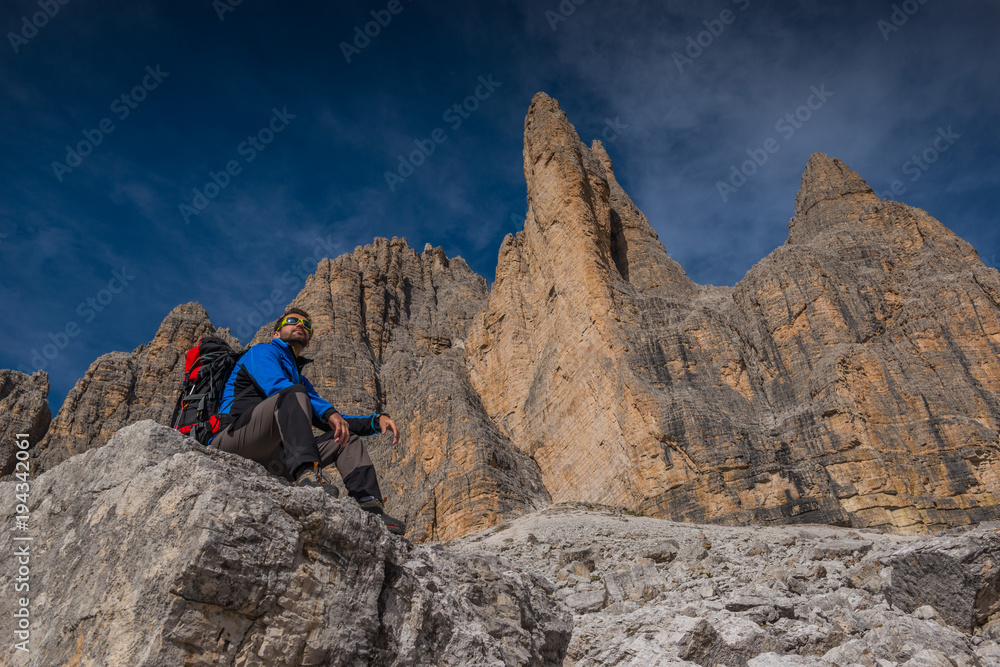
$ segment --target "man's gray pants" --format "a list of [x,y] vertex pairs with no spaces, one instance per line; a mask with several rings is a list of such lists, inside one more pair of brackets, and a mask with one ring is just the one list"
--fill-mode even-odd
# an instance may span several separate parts
[[324,467],[335,463],[350,496],[358,499],[370,496],[383,500],[371,458],[361,438],[352,433],[344,447],[334,442],[334,432],[330,431],[317,437],[312,434],[312,409],[305,386],[299,384],[287,388],[271,396],[254,407],[249,415],[242,415],[232,426],[216,435],[211,442],[212,447],[246,457],[263,465],[272,473],[290,480],[300,465],[318,462]]

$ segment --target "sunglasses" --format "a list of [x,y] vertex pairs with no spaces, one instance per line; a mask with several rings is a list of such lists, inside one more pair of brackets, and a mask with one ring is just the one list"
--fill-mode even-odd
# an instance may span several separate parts
[[287,325],[295,325],[301,323],[310,335],[313,333],[313,328],[310,321],[302,318],[292,316],[288,316],[282,320],[278,327],[280,329]]

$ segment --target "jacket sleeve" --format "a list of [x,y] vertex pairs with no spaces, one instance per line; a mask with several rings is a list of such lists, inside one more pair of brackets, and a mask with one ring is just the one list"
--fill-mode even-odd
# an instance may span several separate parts
[[384,412],[365,416],[340,415],[347,421],[351,433],[361,436],[368,436],[380,433],[380,430],[378,426],[379,418]]

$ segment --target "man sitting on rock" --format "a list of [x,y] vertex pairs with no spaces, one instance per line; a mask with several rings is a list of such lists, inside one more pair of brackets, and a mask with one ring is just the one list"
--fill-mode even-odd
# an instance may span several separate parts
[[[309,344],[313,331],[309,315],[301,309],[291,308],[276,323],[271,342],[253,346],[239,359],[228,380],[221,400],[220,419],[232,423],[213,437],[209,445],[224,451],[236,453],[262,464],[271,471],[294,481],[295,485],[319,487],[336,497],[338,490],[324,474],[323,467],[335,462],[350,496],[357,500],[362,508],[379,516],[393,534],[404,534],[404,523],[385,513],[380,489],[369,453],[359,437],[392,431],[394,444],[398,443],[399,433],[396,423],[386,413],[359,417],[340,414],[331,404],[320,397],[308,379],[301,374],[301,368],[312,360],[299,356]],[[313,436],[312,424],[327,432],[317,437]]]

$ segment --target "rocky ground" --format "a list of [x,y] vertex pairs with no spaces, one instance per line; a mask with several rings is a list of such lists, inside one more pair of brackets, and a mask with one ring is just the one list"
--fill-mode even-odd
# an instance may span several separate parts
[[[0,666],[162,667],[167,666],[297,667],[311,665],[416,667],[426,665],[547,665],[560,663],[571,635],[571,613],[554,599],[554,588],[540,576],[514,570],[496,558],[450,552],[437,545],[416,545],[388,533],[378,518],[362,511],[354,500],[332,498],[317,488],[295,488],[247,459],[210,449],[148,419],[121,429],[106,446],[89,450],[26,482],[0,482],[0,507],[26,506],[28,519],[0,530],[0,589],[12,592],[0,618],[0,637],[8,638],[7,648],[0,651]],[[12,647],[16,636],[25,648]]]
[[1000,524],[981,524],[973,529],[926,537],[905,537],[819,525],[760,528],[686,524],[638,516],[613,509],[581,504],[561,504],[446,544],[450,550],[464,554],[495,555],[549,579],[557,587],[556,597],[573,610],[573,633],[563,665],[702,665],[882,667],[955,667],[1000,665],[1000,616],[997,612],[997,565],[1000,561]]
[[[389,534],[377,518],[361,511],[353,500],[331,498],[320,490],[293,488],[244,458],[208,449],[150,420],[122,428],[106,446],[87,451],[26,482],[0,482],[0,506],[26,504],[29,521],[0,535],[0,587],[9,591],[24,564],[31,649],[0,655],[0,665],[303,665],[618,665],[956,667],[1000,665],[1000,522],[918,538],[824,526],[732,527],[669,522],[593,505],[560,503],[448,543],[415,544]],[[26,566],[16,554],[14,536],[29,537],[30,558]],[[14,637],[15,616],[0,614],[0,636]]]

